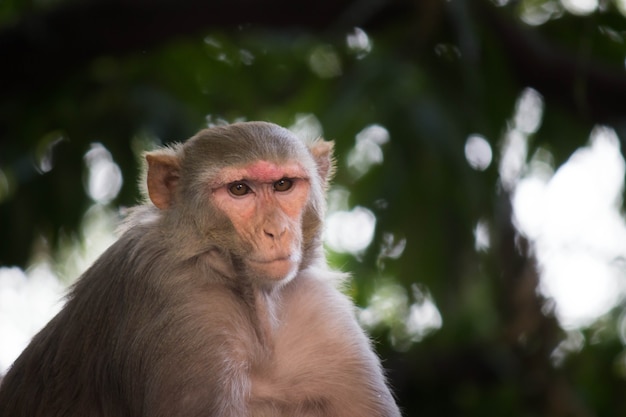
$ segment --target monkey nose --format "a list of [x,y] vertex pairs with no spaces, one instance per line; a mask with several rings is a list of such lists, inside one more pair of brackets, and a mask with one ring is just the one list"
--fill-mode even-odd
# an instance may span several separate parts
[[280,239],[284,234],[286,230],[286,228],[281,227],[277,227],[275,228],[265,228],[263,229],[265,236],[271,239],[272,240]]

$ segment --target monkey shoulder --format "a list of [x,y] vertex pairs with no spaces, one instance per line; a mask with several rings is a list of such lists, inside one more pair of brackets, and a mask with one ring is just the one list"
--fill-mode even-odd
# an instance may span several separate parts
[[381,415],[395,415],[393,401],[385,384],[379,361],[371,347],[370,341],[356,320],[354,303],[336,287],[331,272],[323,270],[310,270],[302,273],[286,286],[281,296],[282,314],[274,336],[273,357],[278,358],[269,369],[265,378],[252,377],[252,394],[261,398],[284,399],[289,404],[306,404],[311,401],[323,405],[326,415],[365,416]]
[[283,307],[284,320],[277,336],[279,349],[294,352],[304,352],[300,359],[315,362],[326,363],[325,352],[336,350],[344,353],[336,356],[340,362],[350,357],[354,358],[357,362],[361,360],[370,361],[370,357],[361,347],[369,347],[369,340],[357,322],[355,313],[356,308],[351,300],[344,293],[339,290],[332,279],[325,279],[324,274],[333,274],[329,271],[306,271],[294,284],[285,295]]
[[305,315],[322,316],[321,318],[328,316],[335,317],[330,322],[334,322],[336,317],[344,317],[351,321],[354,319],[354,305],[350,299],[341,290],[345,275],[341,273],[321,268],[311,268],[301,272],[287,287],[283,296],[285,301],[285,304],[288,309],[296,310],[288,313],[288,315]]

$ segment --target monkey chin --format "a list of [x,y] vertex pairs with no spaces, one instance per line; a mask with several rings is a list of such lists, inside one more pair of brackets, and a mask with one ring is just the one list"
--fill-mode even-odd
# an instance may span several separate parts
[[292,280],[295,276],[299,268],[300,258],[299,256],[290,256],[268,261],[264,261],[248,260],[248,266],[254,273],[262,283],[272,285],[283,285]]

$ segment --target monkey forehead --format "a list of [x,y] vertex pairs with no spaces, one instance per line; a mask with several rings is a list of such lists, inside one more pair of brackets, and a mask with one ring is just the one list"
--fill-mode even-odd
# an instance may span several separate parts
[[217,184],[225,184],[237,181],[246,180],[261,182],[272,182],[277,181],[283,178],[308,178],[306,171],[299,163],[291,161],[284,163],[277,163],[261,160],[246,165],[229,167],[225,167],[219,171],[216,177]]

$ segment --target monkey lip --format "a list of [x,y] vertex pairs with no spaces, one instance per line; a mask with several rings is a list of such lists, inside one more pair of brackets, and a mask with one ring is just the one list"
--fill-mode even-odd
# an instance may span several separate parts
[[269,259],[250,259],[253,263],[263,265],[270,265],[275,263],[286,262],[291,262],[293,258],[289,255],[285,255],[287,256],[283,256]]

